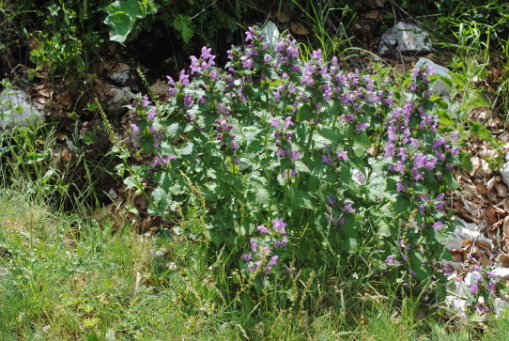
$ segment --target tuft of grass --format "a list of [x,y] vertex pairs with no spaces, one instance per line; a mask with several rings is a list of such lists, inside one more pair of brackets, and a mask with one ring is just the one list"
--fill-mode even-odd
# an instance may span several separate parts
[[493,326],[494,334],[477,332],[474,324],[457,329],[453,324],[447,325],[439,317],[424,310],[417,294],[400,300],[376,294],[376,286],[390,287],[390,283],[367,283],[365,278],[345,279],[333,278],[327,281],[312,275],[294,277],[293,291],[275,291],[249,309],[236,301],[228,303],[216,289],[217,280],[232,280],[222,277],[220,265],[208,268],[201,265],[199,258],[203,253],[193,243],[167,231],[157,238],[138,234],[128,225],[113,233],[111,222],[100,225],[95,221],[55,211],[46,203],[40,187],[32,182],[33,192],[21,192],[5,186],[0,193],[0,313],[0,340],[173,340],[177,339],[260,340],[441,340],[469,340],[473,338],[488,340],[504,335],[509,328],[509,321],[496,321]]

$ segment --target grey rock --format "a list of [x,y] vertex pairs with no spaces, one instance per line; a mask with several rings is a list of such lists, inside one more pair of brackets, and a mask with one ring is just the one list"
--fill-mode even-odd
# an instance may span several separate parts
[[[414,69],[424,66],[426,66],[430,69],[433,74],[439,75],[443,77],[450,78],[449,74],[450,70],[442,66],[435,63],[428,58],[420,57],[416,63]],[[431,92],[434,94],[449,94],[451,90],[449,86],[445,84],[442,80],[438,79],[434,82]]]
[[382,35],[379,47],[379,54],[382,56],[397,56],[400,54],[413,56],[413,55],[429,53],[432,51],[429,33],[418,26],[414,24],[402,22],[398,22],[394,27],[387,29],[385,33]]
[[509,303],[508,303],[504,300],[501,298],[497,297],[494,302],[494,308],[496,317],[500,319],[504,317],[507,317],[506,313],[509,307]]
[[99,99],[103,108],[107,112],[112,115],[116,115],[120,113],[124,113],[128,110],[124,107],[133,101],[133,96],[130,88],[126,86],[122,87],[117,86],[113,84],[106,82],[101,82],[96,89],[99,95]]
[[139,89],[136,83],[136,78],[131,67],[127,64],[121,63],[117,63],[110,71],[109,78],[116,83],[122,86],[127,86],[131,88],[136,91]]
[[508,280],[509,278],[509,268],[499,267],[498,267],[491,271],[492,276],[494,276],[496,280]]
[[268,21],[263,28],[261,32],[261,33],[271,44],[275,44],[280,41],[280,33],[277,27],[272,21]]
[[44,115],[29,102],[26,100],[27,94],[23,91],[10,88],[5,88],[0,94],[0,131],[20,126],[27,126],[31,124],[42,124],[44,121]]

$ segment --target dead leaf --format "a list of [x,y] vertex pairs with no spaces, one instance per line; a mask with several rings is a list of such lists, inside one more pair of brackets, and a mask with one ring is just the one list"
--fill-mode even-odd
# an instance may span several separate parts
[[309,34],[309,30],[300,23],[292,22],[290,22],[290,30],[294,33],[300,35],[307,35]]
[[282,23],[285,23],[289,21],[291,17],[291,16],[288,12],[284,11],[275,11],[273,15],[276,18]]
[[497,262],[503,267],[509,267],[509,255],[504,254],[500,254],[497,258]]
[[487,227],[489,228],[498,220],[497,217],[497,211],[493,206],[489,206],[491,207],[487,207],[484,211],[483,214]]

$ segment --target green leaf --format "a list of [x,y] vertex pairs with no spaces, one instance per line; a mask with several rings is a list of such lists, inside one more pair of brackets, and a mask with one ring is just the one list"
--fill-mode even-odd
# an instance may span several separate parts
[[362,157],[365,153],[368,148],[369,148],[370,144],[369,138],[366,132],[364,131],[363,131],[355,135],[355,140],[353,148],[354,154],[358,157]]
[[110,37],[110,41],[116,41],[120,43],[124,43],[128,35],[134,27],[137,18],[143,19],[144,15],[140,13],[139,5],[137,0],[129,0],[125,1],[116,1],[105,8],[108,15],[103,22],[111,28]]
[[173,23],[174,28],[181,31],[181,34],[183,39],[185,43],[188,43],[190,40],[194,35],[194,31],[192,27],[192,18],[188,16],[178,15],[175,19]]
[[482,125],[474,121],[470,121],[472,122],[469,122],[470,126],[470,132],[475,136],[488,141],[492,140],[493,138],[491,131]]

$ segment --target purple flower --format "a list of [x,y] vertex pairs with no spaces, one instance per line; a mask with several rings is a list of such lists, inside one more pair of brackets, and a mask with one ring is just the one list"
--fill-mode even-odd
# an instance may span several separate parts
[[248,27],[248,31],[245,32],[246,36],[245,40],[246,42],[253,41],[255,36],[255,32],[253,28],[254,27]]
[[401,263],[399,261],[395,260],[396,255],[390,255],[386,258],[385,262],[392,265],[400,265]]
[[251,248],[252,252],[257,252],[258,248],[257,250],[257,244],[255,239],[251,238],[250,241]]
[[130,124],[130,126],[134,134],[136,134],[140,133],[140,128],[135,124]]
[[245,58],[242,62],[242,66],[247,69],[250,70],[253,68],[254,64],[252,60],[253,59],[248,58]]
[[424,154],[420,153],[416,155],[414,159],[414,163],[417,168],[424,168],[426,165],[426,158]]
[[344,203],[343,210],[344,212],[353,213],[354,213],[357,211],[352,207],[353,203],[346,203],[345,205]]
[[253,258],[251,256],[245,253],[242,255],[242,258],[245,260],[243,261],[250,262]]
[[366,129],[368,125],[366,121],[365,123],[364,121],[360,123],[356,126],[356,131],[359,132]]
[[270,232],[265,226],[261,225],[257,227],[257,230],[262,234],[266,233],[270,234]]
[[340,160],[348,161],[350,160],[347,154],[349,153],[347,151],[343,151],[343,152],[338,153],[337,158]]
[[300,153],[297,149],[296,151],[293,151],[291,158],[292,161],[294,162],[300,158]]
[[230,146],[233,151],[237,150],[239,147],[238,142],[235,140],[231,140],[230,142]]
[[158,166],[162,166],[164,167],[168,166],[168,165],[171,160],[175,160],[177,157],[174,155],[170,155],[166,157],[156,156],[154,158],[153,165],[154,167]]
[[190,94],[186,94],[184,97],[184,104],[187,108],[188,107],[192,106],[193,102],[192,95]]
[[287,151],[283,149],[278,149],[276,153],[276,156],[281,157],[285,157],[287,155]]
[[281,218],[272,221],[273,227],[276,232],[280,232],[284,229],[283,228],[287,226],[287,225],[288,224],[284,223],[283,218]]
[[275,266],[277,265],[277,261],[278,257],[277,255],[272,257],[271,257],[270,261],[268,263],[269,266]]
[[189,85],[190,81],[189,80],[189,74],[188,76],[185,72],[185,70],[181,70],[180,74],[179,75],[179,82],[184,86],[185,86]]
[[151,121],[154,120],[157,115],[157,114],[152,108],[147,114],[147,120]]
[[471,295],[475,295],[479,289],[479,286],[477,282],[472,283],[469,287],[469,290],[471,294]]
[[211,48],[208,48],[204,46],[201,50],[201,59],[205,59],[204,60],[211,58],[213,59],[216,57],[210,54],[211,50]]
[[406,189],[404,185],[400,183],[397,183],[396,186],[398,192],[406,192]]
[[324,163],[328,163],[326,164],[332,165],[333,161],[332,158],[331,158],[327,155],[322,155],[322,162]]
[[283,124],[284,128],[288,128],[290,126],[294,126],[294,124],[291,120],[291,117],[289,116],[287,117],[286,117]]
[[425,164],[426,169],[429,171],[433,171],[435,169],[437,161],[437,159],[433,159],[428,159]]
[[442,228],[443,223],[441,222],[436,222],[434,223],[433,224],[433,229],[436,231],[441,231],[443,227]]
[[287,246],[288,240],[286,239],[284,239],[281,241],[276,240],[274,243],[274,247],[276,248],[283,247],[283,248]]

